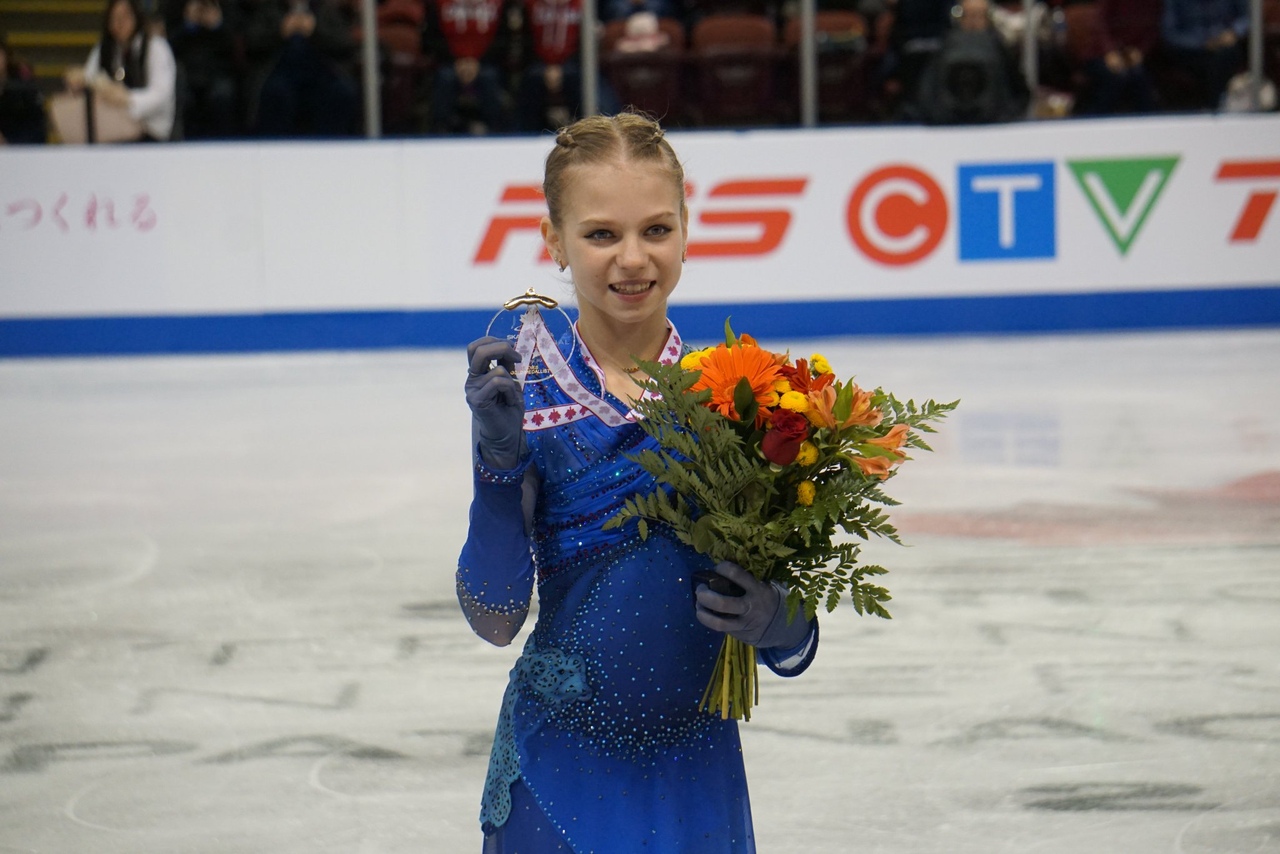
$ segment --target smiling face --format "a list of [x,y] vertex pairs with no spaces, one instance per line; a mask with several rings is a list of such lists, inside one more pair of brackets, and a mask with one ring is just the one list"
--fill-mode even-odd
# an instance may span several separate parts
[[583,327],[599,331],[665,325],[667,299],[680,279],[686,240],[688,214],[668,166],[660,160],[641,161],[613,159],[576,165],[567,170],[560,224],[543,219],[542,232],[551,256],[571,268]]

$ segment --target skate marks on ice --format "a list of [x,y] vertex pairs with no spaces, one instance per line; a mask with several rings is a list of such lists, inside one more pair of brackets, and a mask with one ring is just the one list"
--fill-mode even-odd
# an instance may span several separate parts
[[156,567],[159,551],[157,543],[145,534],[61,532],[57,534],[28,535],[9,533],[0,542],[0,566],[4,567],[0,592],[0,602],[34,600],[51,597],[63,598],[92,597],[112,588],[129,586],[150,574]]
[[[862,829],[871,852],[1054,852],[1182,852],[1196,854],[1280,850],[1280,628],[1271,591],[1280,549],[1268,546],[1155,547],[1137,544],[1073,547],[928,537],[897,553],[886,581],[895,595],[892,621],[874,621],[841,609],[823,619],[823,653],[801,681],[763,680],[761,707],[743,734],[756,792],[762,760],[781,770],[798,761],[806,768],[803,791],[841,793],[837,814],[853,803],[873,816]],[[786,849],[787,808],[803,810],[803,798],[770,784],[761,838]]]
[[[174,606],[168,585],[134,583],[125,597],[145,604],[150,624],[133,624],[110,595],[87,600],[42,588],[37,596],[57,604],[42,617],[24,605],[26,618],[0,644],[0,814],[0,845],[39,844],[41,850],[90,850],[112,854],[187,851],[229,852],[420,851],[423,821],[445,802],[455,833],[474,824],[478,794],[466,781],[484,772],[497,697],[458,705],[436,689],[448,672],[467,667],[498,687],[508,664],[479,660],[454,601],[394,601],[414,585],[394,580],[377,616],[366,614],[339,583],[325,580],[324,562],[299,555],[276,555],[285,574],[310,564],[317,584],[309,586],[276,578],[248,579],[272,561],[260,555],[257,562],[237,559],[221,574],[188,562],[177,585],[202,592],[181,598],[176,621],[164,612]],[[200,613],[200,601],[222,604],[222,619],[210,620]]]

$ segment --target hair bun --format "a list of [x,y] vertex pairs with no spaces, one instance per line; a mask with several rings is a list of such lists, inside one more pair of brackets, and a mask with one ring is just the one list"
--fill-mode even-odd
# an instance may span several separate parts
[[575,140],[567,128],[562,128],[558,133],[555,141],[556,145],[566,148],[573,148],[576,144]]

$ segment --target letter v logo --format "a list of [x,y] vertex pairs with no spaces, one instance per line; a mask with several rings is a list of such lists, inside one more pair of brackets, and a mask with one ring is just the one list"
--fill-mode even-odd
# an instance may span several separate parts
[[1122,256],[1129,250],[1178,162],[1179,157],[1067,161],[1071,170]]

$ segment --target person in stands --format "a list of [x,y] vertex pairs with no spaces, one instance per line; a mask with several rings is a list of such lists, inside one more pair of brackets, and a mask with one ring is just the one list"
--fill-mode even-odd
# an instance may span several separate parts
[[1229,80],[1243,68],[1245,41],[1249,26],[1249,0],[1165,0],[1161,36],[1171,64],[1183,70],[1196,88],[1195,103],[1200,109],[1215,110],[1219,108]]
[[[581,0],[526,0],[524,20],[525,52],[531,59],[521,74],[517,98],[517,128],[524,132],[533,132],[563,127],[581,115],[582,76],[579,58],[581,23]],[[617,107],[601,98],[602,113],[617,112]],[[599,86],[597,91],[604,95],[604,86]]]
[[1015,58],[992,24],[989,0],[961,0],[955,22],[921,76],[915,103],[915,115],[924,122],[934,124],[973,124],[1011,121],[1025,117],[1030,99],[1029,88]]
[[148,30],[145,16],[138,0],[109,0],[104,13],[101,35],[83,67],[72,67],[66,72],[65,81],[70,92],[81,92],[88,88],[95,90],[107,104],[127,110],[129,116],[143,126],[145,141],[169,141],[173,136],[176,114],[176,62],[166,38]]
[[11,53],[5,40],[0,36],[0,144],[32,144],[47,142],[47,122],[43,100],[26,66]]
[[247,52],[256,65],[251,111],[258,134],[269,137],[308,135],[329,137],[351,135],[358,130],[360,91],[351,69],[356,50],[350,24],[336,0],[259,0],[246,32]]
[[506,131],[508,124],[504,72],[512,38],[511,16],[519,16],[519,7],[509,8],[503,0],[434,0],[426,18],[424,53],[434,61],[436,69],[431,88],[428,125],[429,132],[440,134],[472,133],[479,134]]
[[181,73],[178,82],[179,109],[184,139],[223,138],[234,136],[241,131],[240,112],[240,69],[237,64],[234,15],[237,8],[233,5],[224,8],[221,0],[187,0],[171,3],[166,18],[168,36]]
[[1147,61],[1160,38],[1162,0],[1096,0],[1096,25],[1086,38],[1081,48],[1085,83],[1075,108],[1076,113],[1082,115],[1105,115],[1125,112],[1146,113],[1156,109],[1156,92],[1147,67]]

